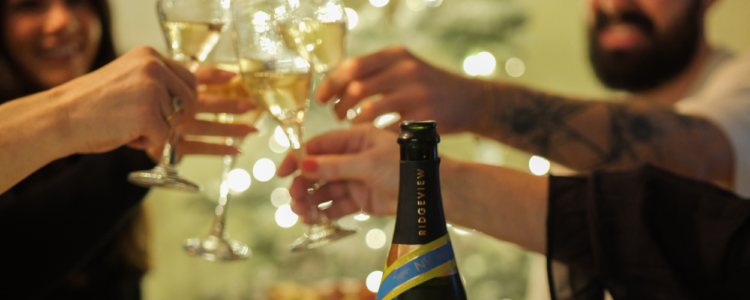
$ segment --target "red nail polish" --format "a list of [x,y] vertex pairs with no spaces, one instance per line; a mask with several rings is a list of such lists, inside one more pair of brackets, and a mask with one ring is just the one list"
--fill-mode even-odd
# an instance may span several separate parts
[[318,169],[318,165],[316,161],[308,159],[307,160],[303,160],[301,163],[301,168],[303,172],[314,172]]

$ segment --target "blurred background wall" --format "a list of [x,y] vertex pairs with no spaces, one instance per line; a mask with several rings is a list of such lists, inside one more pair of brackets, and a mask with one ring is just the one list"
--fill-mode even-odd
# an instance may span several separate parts
[[[249,186],[234,192],[229,217],[229,231],[235,239],[248,243],[253,251],[253,257],[243,263],[213,264],[186,257],[179,245],[186,238],[207,233],[218,191],[220,158],[194,157],[185,159],[182,168],[186,175],[201,181],[207,188],[203,193],[195,195],[159,190],[150,193],[147,200],[151,216],[151,243],[152,269],[144,284],[145,299],[269,299],[275,291],[287,291],[280,299],[318,299],[294,296],[305,294],[305,289],[338,289],[351,295],[367,290],[366,278],[382,267],[393,228],[393,218],[345,218],[342,223],[360,228],[362,233],[352,238],[311,253],[289,254],[286,246],[306,229],[288,212],[288,179],[274,178],[273,173],[284,155],[283,140],[275,136],[276,124],[267,119],[260,123],[260,133],[248,139],[243,146],[244,154],[239,160],[238,168],[246,171]],[[561,93],[599,97],[610,93],[598,84],[588,65],[582,0],[389,0],[345,0],[346,5],[356,11],[358,22],[350,32],[349,54],[359,55],[375,51],[385,45],[404,44],[426,60],[451,70],[465,74],[485,71],[491,60],[483,52],[491,53],[495,68],[480,76],[519,83]],[[497,241],[467,229],[451,227],[458,260],[471,300],[538,299],[546,294],[543,285],[527,284],[528,276],[543,278],[544,274],[530,266],[544,261],[512,245]],[[120,53],[145,44],[164,52],[164,41],[154,10],[155,0],[110,0],[113,6],[117,45]],[[516,168],[542,174],[548,172],[549,164],[545,161],[469,135],[446,137],[440,147],[441,154]],[[750,0],[719,0],[708,20],[709,39],[716,45],[739,52],[750,48]],[[324,109],[317,107],[306,125],[311,135],[348,125],[335,121]]]

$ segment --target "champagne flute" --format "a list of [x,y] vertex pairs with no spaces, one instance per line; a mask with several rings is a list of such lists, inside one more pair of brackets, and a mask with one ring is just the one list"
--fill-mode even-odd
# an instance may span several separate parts
[[291,17],[280,24],[280,30],[285,42],[290,48],[294,49],[305,59],[311,63],[316,74],[323,75],[336,68],[345,57],[344,41],[347,30],[347,20],[344,3],[340,0],[297,0],[289,2],[292,8]]
[[[172,59],[181,63],[192,72],[196,70],[201,62],[206,58],[218,41],[222,30],[229,19],[229,0],[157,0],[157,10]],[[154,169],[145,171],[137,171],[129,174],[128,180],[135,184],[148,187],[163,187],[192,192],[196,192],[202,189],[199,183],[190,180],[183,177],[176,166],[177,160],[176,149],[179,139],[179,133],[175,127],[170,131],[170,138],[165,144],[161,161]],[[173,102],[176,111],[182,108],[180,98],[174,98]]]
[[[294,1],[282,0],[240,0],[232,2],[235,22],[235,36],[244,84],[248,91],[257,98],[257,102],[280,124],[289,139],[293,153],[300,159],[305,156],[303,131],[301,126],[310,103],[309,96],[312,78],[312,66],[295,50],[289,49],[281,34],[280,26],[290,15]],[[292,245],[292,251],[308,250],[322,246],[356,232],[344,229],[335,225],[314,203],[310,202],[312,225],[309,231]]]
[[[236,155],[225,155],[222,160],[223,165],[220,189],[219,200],[209,234],[199,238],[189,238],[183,243],[183,247],[189,255],[202,258],[208,261],[230,262],[245,259],[251,255],[250,247],[238,241],[230,239],[226,229],[227,208],[230,199],[228,178],[231,171],[234,167],[236,160]],[[220,85],[207,85],[202,88],[204,92],[229,98],[237,98],[256,103],[243,86],[238,63],[234,61],[213,62],[212,66],[227,71],[235,72],[237,75],[227,83]],[[218,114],[218,121],[222,123],[240,123],[255,126],[264,114],[264,110],[260,107],[239,115],[227,114]],[[243,137],[227,137],[225,144],[239,148],[243,141]]]

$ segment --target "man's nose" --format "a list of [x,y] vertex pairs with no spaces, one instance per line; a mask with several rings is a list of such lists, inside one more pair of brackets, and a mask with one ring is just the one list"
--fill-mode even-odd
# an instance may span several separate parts
[[77,30],[78,24],[73,11],[67,4],[65,0],[56,0],[50,5],[46,14],[44,26],[44,32],[51,34],[69,34],[74,32]]

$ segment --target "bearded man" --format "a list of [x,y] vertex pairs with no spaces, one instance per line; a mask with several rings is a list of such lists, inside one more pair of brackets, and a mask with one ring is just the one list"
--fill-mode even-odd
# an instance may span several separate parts
[[578,171],[629,169],[649,163],[688,177],[712,182],[745,196],[750,196],[750,54],[735,58],[725,51],[713,49],[707,42],[704,29],[705,15],[715,0],[588,0],[588,12],[590,60],[597,76],[609,88],[630,92],[628,97],[611,101],[592,101],[559,96],[505,83],[470,79],[430,66],[401,47],[391,47],[370,55],[347,60],[323,83],[316,96],[324,102],[334,98],[342,99],[334,106],[338,117],[343,118],[348,110],[367,97],[382,93],[383,99],[377,102],[363,102],[361,112],[354,122],[370,122],[383,113],[398,112],[404,120],[437,120],[441,133],[472,132],[553,161]]

